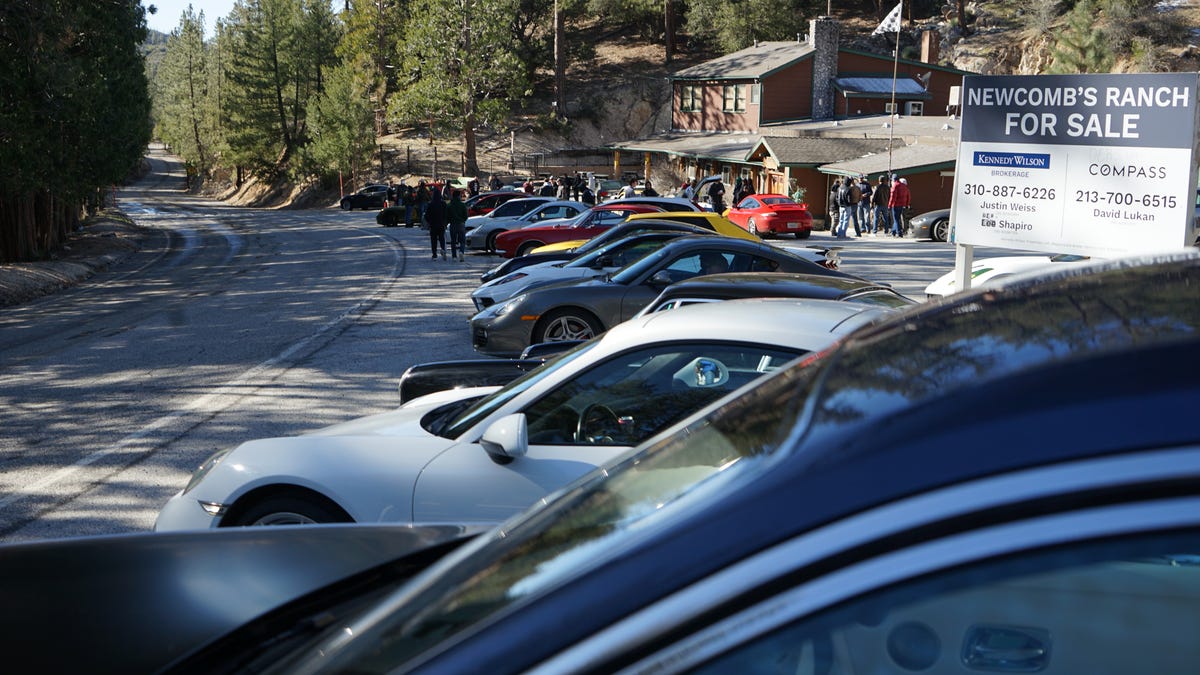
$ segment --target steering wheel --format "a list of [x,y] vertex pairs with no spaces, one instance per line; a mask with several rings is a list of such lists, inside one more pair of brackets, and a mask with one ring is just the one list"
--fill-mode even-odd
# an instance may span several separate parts
[[601,403],[593,403],[585,407],[579,416],[575,440],[579,442],[594,444],[616,444],[615,436],[623,435],[620,418],[612,409]]

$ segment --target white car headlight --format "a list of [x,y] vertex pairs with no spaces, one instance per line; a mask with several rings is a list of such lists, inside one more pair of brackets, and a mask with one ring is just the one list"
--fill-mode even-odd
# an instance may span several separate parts
[[519,304],[525,300],[528,294],[522,294],[492,306],[486,310],[492,312],[494,316],[498,317],[503,316],[509,313]]

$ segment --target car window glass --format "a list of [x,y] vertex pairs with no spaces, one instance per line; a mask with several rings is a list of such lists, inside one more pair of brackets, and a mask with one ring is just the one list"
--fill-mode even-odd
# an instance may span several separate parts
[[763,199],[764,205],[793,205],[797,203],[790,198],[781,196],[779,197],[768,197]]
[[535,384],[543,378],[551,375],[559,369],[590,351],[597,343],[593,341],[588,341],[563,353],[554,359],[514,380],[500,389],[483,398],[452,419],[446,421],[437,428],[426,428],[429,432],[445,438],[455,439],[477,423]]
[[526,413],[530,444],[634,445],[710,402],[791,360],[799,352],[741,344],[708,344],[686,343],[631,351],[613,358],[588,370],[528,407]]
[[576,258],[563,267],[593,267],[600,258],[611,258],[613,267],[625,267],[662,248],[670,239],[666,237],[654,237],[650,238],[625,239],[581,257]]
[[1167,534],[1102,544],[1082,544],[1048,553],[1030,553],[948,572],[862,597],[834,611],[798,622],[737,648],[691,672],[698,673],[778,673],[801,674],[925,672],[1178,673],[1194,671],[1200,659],[1200,564],[1200,540],[1195,532]]
[[738,206],[739,209],[752,209],[757,208],[762,205],[756,200],[752,198],[745,198]]
[[900,308],[909,306],[915,304],[915,301],[890,291],[886,291],[879,290],[859,293],[844,298],[845,301],[892,308]]
[[522,215],[535,208],[543,202],[537,200],[521,199],[513,199],[497,206],[492,212],[493,217],[513,217]]
[[746,271],[755,272],[773,272],[778,270],[779,264],[777,261],[759,256],[747,256],[750,258],[749,267]]
[[410,594],[402,590],[379,607],[370,607],[355,625],[357,637],[332,661],[320,643],[311,652],[332,670],[375,672],[393,669],[428,648],[503,612],[508,606],[551,589],[559,579],[568,578],[606,560],[605,552],[619,551],[627,540],[638,537],[655,523],[685,512],[692,501],[704,501],[711,492],[726,490],[769,469],[772,454],[779,450],[822,369],[804,367],[806,361],[787,368],[689,425],[685,432],[667,436],[606,468],[604,479],[584,482],[554,502],[549,516],[507,524],[503,537],[492,537],[465,559],[431,579]]

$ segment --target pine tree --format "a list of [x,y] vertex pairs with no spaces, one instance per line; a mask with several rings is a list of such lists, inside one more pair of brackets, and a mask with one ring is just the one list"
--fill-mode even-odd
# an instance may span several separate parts
[[154,98],[159,137],[169,144],[190,165],[203,172],[209,167],[211,159],[210,145],[212,141],[215,122],[211,117],[212,109],[209,104],[209,89],[208,54],[205,43],[203,11],[197,15],[190,4],[181,17],[180,23],[168,39],[167,50],[157,72],[155,94]]
[[306,152],[319,167],[357,176],[369,164],[375,148],[375,136],[373,132],[373,109],[366,86],[353,67],[343,64],[328,71],[324,91],[310,103],[307,113],[311,142]]
[[1052,50],[1052,62],[1045,72],[1056,74],[1095,73],[1107,72],[1112,68],[1115,58],[1110,48],[1110,40],[1106,32],[1101,27],[1103,22],[1097,0],[1081,0],[1066,16],[1067,24],[1064,29],[1057,33],[1058,38]]
[[500,123],[509,113],[509,100],[526,88],[525,69],[516,51],[514,19],[517,13],[517,0],[416,0],[407,22],[403,46],[403,80],[389,107],[390,116],[401,123],[418,124],[429,120],[462,131],[467,174],[478,174],[475,134],[477,126]]

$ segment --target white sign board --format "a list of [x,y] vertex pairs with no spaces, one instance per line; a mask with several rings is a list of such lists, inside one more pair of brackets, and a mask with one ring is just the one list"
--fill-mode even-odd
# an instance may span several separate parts
[[1196,144],[1198,73],[1014,76],[969,76],[964,78],[961,133],[957,167],[953,218],[956,243],[1103,257],[1176,248],[1191,244],[1196,196],[1196,174],[1193,151]]

